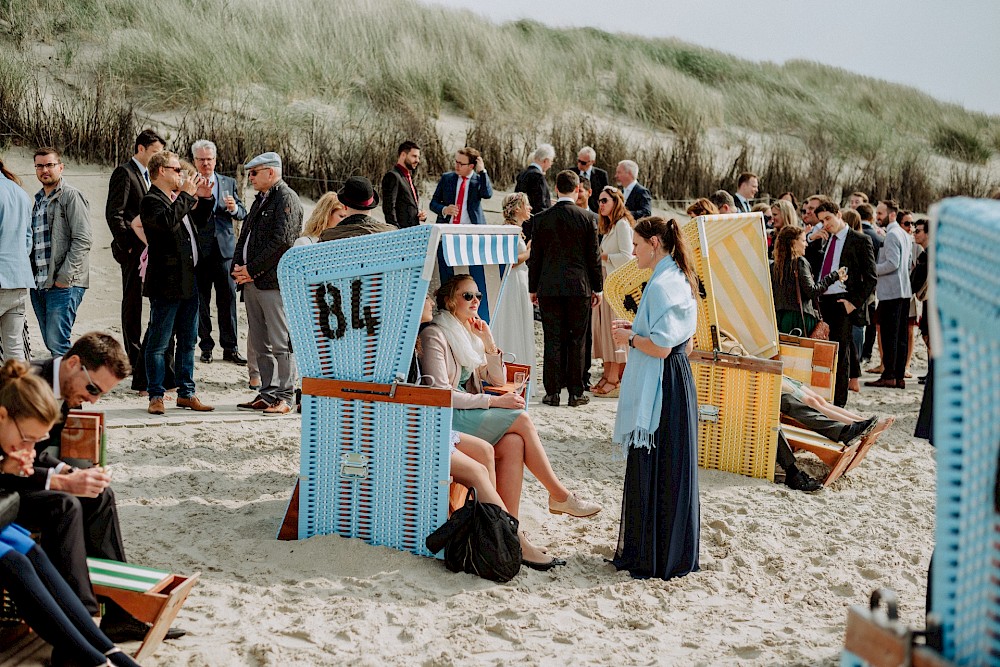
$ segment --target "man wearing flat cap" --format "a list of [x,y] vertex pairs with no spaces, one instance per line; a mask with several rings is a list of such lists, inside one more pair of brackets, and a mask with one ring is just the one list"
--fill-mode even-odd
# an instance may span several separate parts
[[254,349],[261,378],[261,389],[254,399],[238,405],[239,409],[260,411],[269,415],[282,415],[291,413],[297,372],[278,282],[277,267],[282,256],[293,244],[302,228],[303,210],[296,193],[282,180],[282,165],[280,157],[275,152],[265,152],[245,164],[251,184],[258,193],[245,220],[234,251],[232,273],[245,302],[248,320],[248,336],[254,340]]
[[320,241],[329,241],[389,231],[396,231],[396,227],[369,216],[366,212],[375,208],[379,205],[379,198],[370,181],[362,176],[349,177],[341,189],[337,193],[338,199],[346,208],[347,216],[331,227],[323,231],[320,237]]

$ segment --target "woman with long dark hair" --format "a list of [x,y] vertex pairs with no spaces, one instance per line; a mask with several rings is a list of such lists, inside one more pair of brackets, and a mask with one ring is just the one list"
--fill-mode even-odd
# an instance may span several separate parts
[[694,262],[677,221],[652,216],[638,220],[634,232],[635,255],[640,269],[652,269],[654,274],[644,290],[634,322],[617,327],[612,335],[616,344],[632,348],[622,383],[613,441],[622,447],[626,465],[619,538],[613,564],[637,578],[675,578],[698,570],[700,515],[697,472],[697,394],[687,354],[697,323]]
[[[626,207],[623,192],[612,186],[606,186],[599,195],[598,202],[599,223],[598,230],[602,240],[600,246],[603,274],[606,281],[608,275],[633,259],[633,248],[632,231],[635,221]],[[609,303],[605,298],[597,307],[592,309],[593,357],[603,359],[602,376],[592,392],[595,397],[619,397],[621,376],[627,360],[627,351],[615,346],[611,336],[614,317]]]
[[809,262],[804,256],[806,244],[805,229],[787,224],[778,232],[773,246],[774,260],[771,268],[772,290],[779,332],[787,334],[799,329],[801,336],[808,336],[819,321],[819,315],[813,304],[814,298],[822,294],[837,280],[846,280],[846,269],[842,267],[826,276],[818,283],[814,282]]

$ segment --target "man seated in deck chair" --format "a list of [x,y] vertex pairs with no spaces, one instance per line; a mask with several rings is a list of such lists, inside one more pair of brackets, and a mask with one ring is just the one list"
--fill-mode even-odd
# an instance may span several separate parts
[[[91,332],[80,337],[63,356],[33,363],[34,371],[49,383],[57,399],[62,399],[61,418],[50,431],[49,438],[38,443],[34,474],[24,478],[4,474],[0,487],[19,491],[21,498],[18,522],[30,530],[41,532],[41,547],[92,615],[98,615],[98,602],[94,595],[86,560],[88,556],[125,562],[125,556],[114,493],[110,487],[110,475],[99,468],[75,469],[45,450],[50,447],[59,447],[64,422],[70,409],[80,408],[84,401],[94,403],[131,373],[128,358],[121,344],[107,333]],[[149,626],[134,618],[110,600],[102,600],[105,604],[105,613],[101,621],[101,629],[115,642],[143,640]],[[167,640],[185,635],[183,630],[171,628],[166,635]]]
[[[835,410],[845,412],[844,418],[839,416],[835,419],[807,403],[815,394],[811,389],[792,380],[790,386],[786,376],[781,396],[780,413],[795,420],[807,428],[830,440],[849,446],[862,438],[880,432],[892,424],[893,418],[879,419],[878,415],[866,419],[839,408]],[[823,486],[820,482],[797,468],[793,451],[783,432],[779,429],[776,458],[777,464],[785,470],[785,484],[793,489],[808,492],[818,491]],[[792,391],[785,392],[785,387],[791,387]]]

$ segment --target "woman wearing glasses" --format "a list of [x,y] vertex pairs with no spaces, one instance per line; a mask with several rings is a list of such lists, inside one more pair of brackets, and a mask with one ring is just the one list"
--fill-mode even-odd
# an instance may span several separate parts
[[[598,208],[599,218],[598,229],[602,239],[600,247],[603,273],[606,281],[608,275],[628,262],[633,258],[632,230],[635,224],[634,218],[626,208],[622,192],[613,186],[605,186],[598,198]],[[612,339],[612,322],[615,318],[607,299],[603,299],[597,308],[592,309],[593,357],[603,359],[603,373],[592,393],[597,397],[618,397],[621,378],[628,353],[622,348],[617,347]]]
[[[524,410],[524,398],[514,393],[491,395],[482,392],[483,380],[498,385],[506,383],[505,368],[490,328],[477,314],[481,295],[473,278],[466,274],[457,274],[443,283],[435,295],[439,313],[420,333],[420,362],[422,375],[431,378],[432,386],[452,389],[453,429],[484,439],[496,447],[497,470],[505,469],[502,459],[511,455],[520,455],[528,469],[549,492],[549,511],[585,518],[601,511],[601,506],[570,493],[555,475],[531,418]],[[518,516],[522,480],[520,474],[497,478],[498,492],[512,515]]]
[[[0,587],[8,591],[19,612],[33,630],[53,647],[51,665],[116,665],[133,666],[138,664],[119,649],[101,632],[77,596],[25,530],[15,523],[0,526]],[[0,369],[0,492],[3,487],[3,478],[8,475],[25,476],[32,474],[36,443],[45,439],[59,415],[59,408],[50,388],[40,377],[32,374],[27,363],[9,359]]]

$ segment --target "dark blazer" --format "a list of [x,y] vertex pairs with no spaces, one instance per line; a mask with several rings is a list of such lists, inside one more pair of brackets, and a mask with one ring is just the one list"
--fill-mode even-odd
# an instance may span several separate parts
[[381,203],[386,223],[393,225],[400,229],[413,227],[419,224],[419,203],[415,198],[409,182],[397,163],[384,175],[381,185]]
[[174,201],[159,187],[151,187],[141,203],[140,216],[148,245],[148,262],[146,276],[143,286],[143,295],[152,298],[179,300],[188,299],[196,294],[195,264],[189,233],[182,219],[187,216],[196,235],[201,233],[202,228],[213,224],[211,217],[214,206],[214,197],[199,199],[182,191]]
[[[198,228],[199,254],[203,257],[210,257],[216,243],[218,247],[221,259],[232,259],[236,240],[232,221],[245,219],[247,212],[238,194],[235,179],[216,173],[215,175],[218,185],[219,196],[216,200],[211,213],[211,224]],[[226,194],[235,198],[237,207],[235,212],[230,213],[225,205]]]
[[[590,210],[596,213],[598,209],[598,198],[601,192],[609,183],[607,171],[592,166],[590,181],[592,187],[592,191],[588,201],[588,206]],[[583,174],[582,170],[574,167],[572,171],[582,178]]]
[[[478,172],[473,172],[466,187],[467,208],[471,224],[486,224],[485,217],[482,207],[481,200],[490,199],[493,194],[492,184],[486,171]],[[436,222],[442,224],[450,222],[450,216],[444,216],[442,211],[445,207],[456,203],[456,197],[459,178],[455,172],[447,172],[440,178],[430,203],[430,209],[438,216]]]
[[773,263],[771,268],[772,292],[776,312],[785,311],[797,312],[800,308],[799,297],[801,295],[802,312],[818,319],[819,316],[813,302],[817,298],[838,279],[838,273],[834,271],[820,281],[814,281],[809,262],[803,257],[798,257],[796,263],[798,282],[798,291],[796,287],[795,273],[785,276],[783,281],[778,280],[779,267]]
[[109,184],[109,189],[106,207],[106,220],[113,237],[111,248],[114,259],[120,264],[125,264],[132,253],[141,253],[145,246],[131,228],[130,223],[139,213],[141,200],[149,189],[140,169],[132,158],[113,171]]
[[625,203],[627,209],[633,216],[635,220],[652,215],[652,199],[650,191],[640,184],[636,182]]
[[[871,242],[865,234],[848,229],[841,255],[840,266],[846,266],[848,273],[848,277],[844,285],[847,294],[842,297],[850,301],[855,307],[849,318],[854,325],[863,326],[867,324],[867,312],[866,303],[875,290],[877,278],[875,268],[875,258]],[[818,272],[814,267],[814,279],[819,280]]]
[[550,190],[544,174],[536,165],[532,164],[517,175],[515,182],[515,192],[522,192],[526,194],[534,214],[540,213],[552,206]]
[[533,218],[534,224],[531,255],[528,260],[529,278],[529,292],[541,296],[589,296],[593,293],[603,291],[603,281],[597,227],[593,217],[593,213],[567,201],[558,201],[555,205]]
[[279,289],[277,266],[282,256],[292,245],[301,232],[303,216],[303,209],[297,195],[282,179],[268,190],[266,198],[261,192],[256,197],[244,222],[234,250],[233,264],[244,265],[244,247],[246,247],[246,267],[257,289]]

